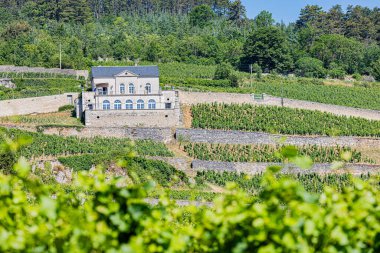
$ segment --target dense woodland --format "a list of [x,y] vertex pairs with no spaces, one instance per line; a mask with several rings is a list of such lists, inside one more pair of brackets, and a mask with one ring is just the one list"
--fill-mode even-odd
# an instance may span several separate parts
[[294,73],[300,76],[341,78],[347,74],[371,75],[380,80],[380,8],[371,9],[359,6],[350,6],[344,10],[339,4],[328,10],[323,10],[320,6],[309,5],[302,9],[298,19],[294,23],[286,24],[273,20],[271,13],[264,11],[253,19],[247,19],[244,5],[238,0],[194,0],[190,1],[178,0],[174,1],[154,0],[60,0],[53,1],[40,0],[6,0],[0,2],[0,64],[9,64],[52,67],[59,67],[59,47],[62,46],[64,68],[86,68],[101,61],[112,59],[118,61],[181,62],[209,65],[219,64],[225,62],[243,71],[249,71],[249,64],[254,64],[254,72]]

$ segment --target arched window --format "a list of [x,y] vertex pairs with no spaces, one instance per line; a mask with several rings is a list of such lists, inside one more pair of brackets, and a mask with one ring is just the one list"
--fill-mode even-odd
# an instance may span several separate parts
[[124,84],[120,84],[120,94],[124,94],[125,92],[125,85]]
[[108,100],[104,100],[103,103],[103,110],[110,110],[110,102]]
[[152,99],[148,101],[148,109],[156,109],[156,101],[153,99]]
[[130,83],[132,84],[129,84],[129,92],[130,94],[134,94],[135,93],[135,89],[134,84]]
[[140,99],[137,101],[137,109],[144,109],[144,101]]
[[145,87],[146,94],[150,94],[151,92],[151,84],[149,83],[147,83]]
[[121,101],[120,100],[116,100],[114,104],[114,109],[117,110],[121,110]]
[[133,101],[131,100],[127,100],[126,103],[126,109],[128,110],[132,110],[133,108]]

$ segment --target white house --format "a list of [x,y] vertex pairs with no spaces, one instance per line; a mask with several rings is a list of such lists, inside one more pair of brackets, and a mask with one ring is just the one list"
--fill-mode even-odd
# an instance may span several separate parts
[[93,67],[91,78],[92,92],[83,92],[81,98],[78,102],[77,110],[79,118],[84,114],[86,125],[97,126],[146,126],[169,127],[178,125],[179,121],[179,107],[178,94],[175,90],[166,91],[162,91],[159,84],[159,70],[157,66],[127,66],[123,67]]

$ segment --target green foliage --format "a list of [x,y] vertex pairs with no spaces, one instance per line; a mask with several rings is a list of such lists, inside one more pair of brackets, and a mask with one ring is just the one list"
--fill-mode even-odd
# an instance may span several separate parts
[[364,54],[364,45],[357,41],[353,39],[348,39],[341,35],[323,35],[317,39],[310,49],[313,56],[319,59],[324,63],[325,67],[329,67],[332,63],[336,63],[341,67],[348,73],[352,74],[361,70],[361,63],[363,62]]
[[[229,172],[203,171],[198,171],[196,177],[196,181],[201,184],[207,182],[223,187],[224,187],[230,182],[236,183],[238,187],[252,194],[259,195],[260,193],[266,186],[262,184],[264,175],[260,174],[250,176],[243,173]],[[291,178],[299,182],[303,186],[306,191],[316,193],[322,193],[327,186],[335,189],[339,192],[341,192],[347,187],[352,187],[354,184],[353,176],[349,174],[331,174],[321,175],[314,173],[306,173],[304,174],[278,174],[276,175],[278,179],[283,178]],[[377,179],[376,176],[371,177],[371,176],[364,174],[357,176],[363,180],[367,181],[371,179]],[[374,184],[375,187],[379,188],[379,186]]]
[[218,65],[217,65],[214,76],[214,80],[218,80],[229,79],[231,75],[233,70],[231,65],[227,63],[222,63]]
[[176,63],[160,63],[158,64],[160,72],[160,78],[169,78],[167,77],[182,79],[188,78],[211,79],[213,78],[216,70],[216,66],[213,65],[211,66],[196,64],[189,64],[174,62]]
[[254,19],[254,23],[257,28],[269,27],[273,26],[273,25],[275,21],[272,16],[272,13],[271,13],[267,11],[261,11]]
[[290,55],[289,48],[285,35],[279,28],[275,27],[265,27],[254,30],[247,40],[244,46],[244,55],[243,63],[248,64],[255,63],[259,64],[262,68],[270,70],[277,70],[281,72],[285,70],[289,70],[292,66],[292,59]]
[[[108,177],[98,169],[91,173],[83,172],[74,175],[74,183],[70,189],[44,183],[30,174],[30,166],[22,159],[14,166],[16,175],[0,175],[1,194],[0,205],[2,220],[0,224],[3,240],[0,246],[0,251],[15,252],[208,252],[273,252],[277,249],[292,252],[339,252],[378,252],[380,248],[378,238],[380,234],[379,211],[380,196],[377,177],[362,176],[365,181],[346,175],[333,176],[297,175],[295,180],[288,176],[276,176],[270,171],[251,180],[243,179],[244,175],[229,173],[224,178],[215,174],[199,173],[200,181],[209,180],[224,186],[228,180],[235,180],[245,189],[256,189],[255,197],[231,186],[208,208],[175,206],[165,195],[161,195],[159,203],[153,206],[146,202],[147,192],[152,192],[156,190],[151,183],[140,185],[128,185],[125,178]],[[313,182],[308,192],[300,182]],[[9,146],[20,146],[16,143],[7,143],[8,150],[17,151]],[[333,185],[333,187],[325,187],[321,185]],[[315,189],[319,194],[311,193]]]
[[193,8],[192,10],[189,14],[190,20],[190,24],[193,26],[198,26],[202,28],[208,25],[215,15],[215,14],[209,5],[203,4]]
[[75,171],[80,171],[89,170],[94,166],[99,165],[106,166],[114,159],[115,161],[119,155],[120,158],[121,154],[117,154],[110,152],[111,153],[103,154],[95,154],[97,155],[91,154],[77,155],[73,156],[59,157],[58,160],[61,164],[68,168],[72,169]]
[[67,111],[71,111],[75,109],[74,105],[66,105],[62,106],[58,108],[58,112]]
[[76,156],[60,157],[58,159],[64,166],[72,169],[75,171],[85,171],[89,170],[94,166],[100,165],[109,168],[111,164],[117,164],[118,160],[125,159],[127,166],[128,166],[127,173],[134,183],[138,184],[144,182],[148,182],[153,180],[160,185],[166,187],[172,184],[181,185],[187,185],[189,182],[187,177],[184,172],[176,170],[174,167],[164,162],[160,161],[146,159],[141,157],[129,158],[124,155],[110,152],[105,154],[88,154]]
[[231,80],[215,80],[205,79],[187,78],[183,78],[185,79],[179,78],[162,78],[161,77],[160,82],[164,84],[178,85],[182,85],[189,86],[198,85],[210,87],[231,87]]
[[[282,162],[285,158],[279,154],[284,147],[283,145],[266,145],[262,144],[252,145],[213,144],[197,143],[185,143],[183,146],[185,152],[190,156],[197,159],[215,161],[238,162]],[[345,152],[350,152],[351,156],[348,162],[354,163],[371,162],[369,159],[363,158],[362,153],[347,147],[342,147],[338,146],[332,147],[323,147],[315,145],[305,145],[298,148],[298,155],[310,157],[315,163],[331,163],[339,159],[340,156]]]
[[332,63],[328,71],[328,75],[332,78],[339,79],[344,79],[346,72],[343,68],[338,66],[338,64]]
[[262,131],[271,133],[311,135],[315,134],[324,135],[361,136],[380,136],[380,121],[373,121],[360,118],[349,117],[333,115],[333,114],[316,111],[295,109],[282,107],[258,106],[247,104],[240,105],[236,104],[226,105],[228,104],[200,104],[192,106],[192,118],[193,116],[192,126],[196,128],[253,131]]
[[57,78],[59,79],[11,79],[16,84],[17,88],[13,89],[7,88],[0,86],[0,100],[30,97],[41,96],[56,95],[68,92],[80,92],[81,88],[84,84],[84,81],[80,81],[72,79],[63,79]]
[[177,190],[165,189],[162,191],[149,192],[148,195],[151,198],[159,198],[163,193],[169,197],[170,199],[177,200],[188,200],[193,201],[191,200],[198,201],[212,201],[216,199],[218,197],[222,195],[221,193],[210,192],[206,191],[194,190]]
[[323,62],[317,59],[309,57],[305,57],[300,59],[296,62],[296,74],[299,76],[313,78],[322,78],[326,77],[326,71],[323,66]]
[[0,169],[1,173],[8,174],[14,173],[13,172],[13,164],[17,161],[15,156],[12,152],[8,151],[6,152],[4,151],[0,153]]
[[72,75],[65,74],[51,73],[46,73],[40,72],[42,73],[30,72],[0,72],[0,76],[4,78],[21,79],[62,79],[76,79],[76,76]]
[[[116,0],[73,0],[55,1],[35,0],[31,1],[5,1],[0,8],[2,30],[0,40],[0,63],[31,66],[59,67],[59,43],[62,45],[62,63],[64,68],[86,68],[93,65],[106,64],[112,59],[124,61],[132,61],[183,62],[208,65],[227,62],[248,72],[250,63],[264,61],[263,70],[270,71],[274,68],[278,72],[293,72],[292,63],[305,56],[311,56],[321,59],[325,64],[325,68],[330,68],[330,63],[335,62],[346,72],[353,73],[368,74],[374,61],[379,58],[379,30],[377,26],[379,18],[378,10],[358,6],[350,7],[344,12],[340,6],[334,6],[326,12],[320,6],[310,6],[303,8],[296,24],[292,23],[288,25],[274,21],[271,13],[264,11],[253,20],[247,20],[245,8],[240,0],[193,1],[184,3],[180,1],[171,3],[163,0],[130,1]],[[259,28],[266,32],[261,35],[246,37],[250,34],[260,33]],[[283,38],[277,41],[279,32]],[[277,30],[272,35],[270,30]],[[264,43],[268,41],[273,44]]]
[[377,81],[380,81],[380,59],[372,63],[371,73]]
[[176,169],[172,166],[162,161],[145,159],[146,158],[135,157],[137,158],[128,159],[126,160],[128,168],[127,169],[128,174],[132,179],[136,183],[141,183],[148,182],[153,180],[160,185],[165,187],[174,186],[172,185],[181,186],[185,186],[189,184],[189,180],[185,173]]
[[258,79],[260,79],[262,75],[262,70],[260,66],[261,65],[259,65],[256,63],[252,65],[252,72],[256,73],[257,80]]
[[235,74],[231,74],[229,78],[230,84],[232,87],[239,87],[239,79],[237,75]]

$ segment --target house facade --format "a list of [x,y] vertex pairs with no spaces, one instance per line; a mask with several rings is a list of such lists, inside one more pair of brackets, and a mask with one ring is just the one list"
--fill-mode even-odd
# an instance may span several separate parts
[[77,115],[85,118],[85,124],[89,126],[97,126],[101,127],[106,126],[117,127],[122,126],[135,127],[139,126],[150,127],[170,127],[179,125],[180,108],[179,107],[178,92],[173,90],[168,91],[164,91],[160,88],[159,81],[159,70],[157,66],[127,66],[125,67],[93,67],[92,70],[91,80],[92,92],[83,92],[77,104]]

